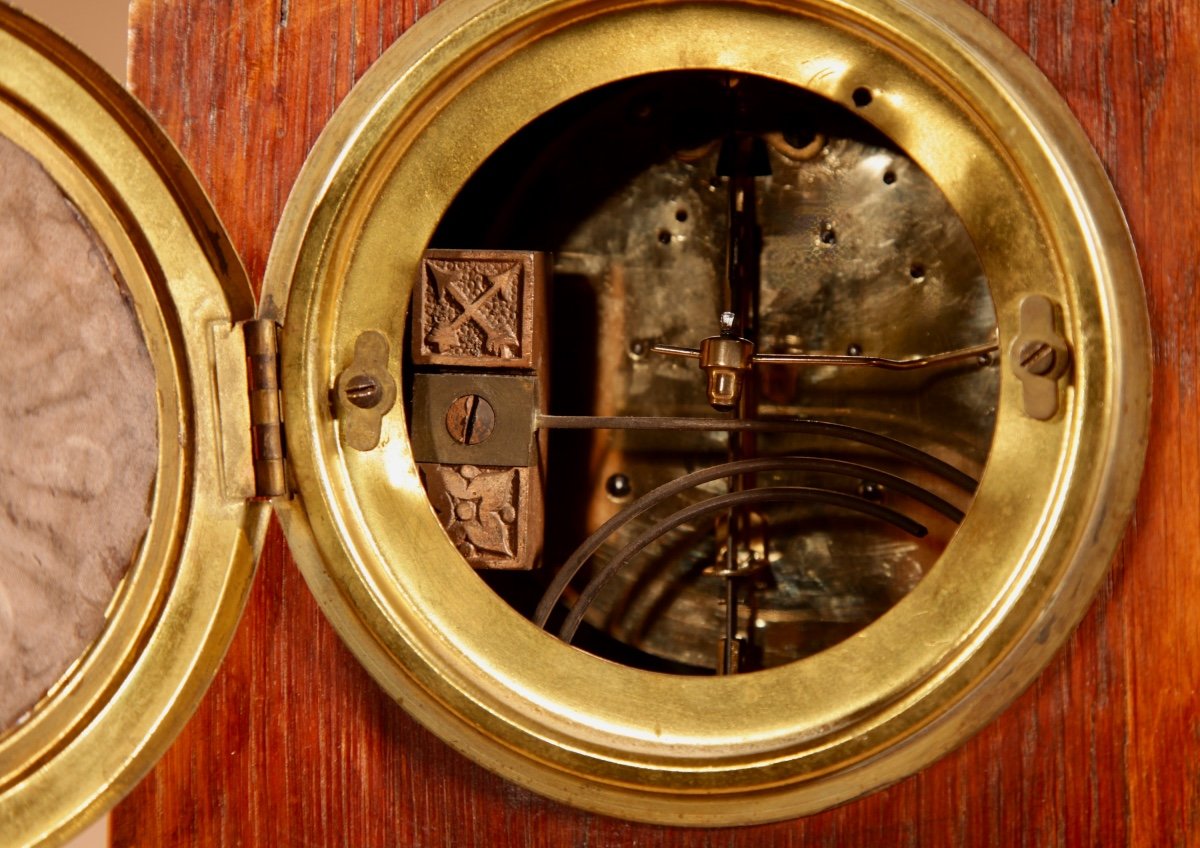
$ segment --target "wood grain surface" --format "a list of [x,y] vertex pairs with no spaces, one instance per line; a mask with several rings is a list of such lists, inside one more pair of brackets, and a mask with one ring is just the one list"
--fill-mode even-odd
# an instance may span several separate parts
[[[1193,0],[984,0],[978,6],[1036,61],[1075,111],[1109,170],[1125,208],[1142,259],[1154,335],[1154,417],[1150,451],[1138,508],[1106,585],[1076,634],[1033,686],[985,731],[934,766],[888,789],[820,815],[767,827],[698,831],[636,825],[579,812],[539,798],[474,766],[415,724],[378,689],[326,624],[291,560],[278,529],[272,530],[246,615],[224,667],[184,735],[113,817],[115,846],[475,846],[1123,845],[1200,845],[1200,559],[1197,555],[1200,445],[1197,425],[1200,179],[1196,174],[1200,63],[1200,5]],[[213,197],[254,280],[259,281],[285,197],[312,143],[340,100],[376,57],[432,4],[425,2],[274,0],[252,4],[219,0],[135,1],[132,11],[131,87],[173,136]]]

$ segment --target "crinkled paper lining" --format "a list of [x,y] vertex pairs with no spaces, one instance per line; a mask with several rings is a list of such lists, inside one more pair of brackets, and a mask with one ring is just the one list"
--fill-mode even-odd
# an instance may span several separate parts
[[106,611],[146,532],[156,469],[156,392],[152,365],[132,305],[97,235],[37,161],[0,135],[0,684],[0,732],[18,723],[102,633]]

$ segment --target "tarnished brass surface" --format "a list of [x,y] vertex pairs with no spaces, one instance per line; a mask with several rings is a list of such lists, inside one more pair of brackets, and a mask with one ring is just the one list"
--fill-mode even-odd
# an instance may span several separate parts
[[[248,374],[247,388],[250,406],[251,442],[256,495],[260,497],[280,496],[286,492],[286,473],[279,393],[277,329],[271,320],[253,320],[243,324],[244,342],[244,360]],[[223,396],[218,400],[222,405],[231,401]],[[233,431],[237,431],[236,421],[232,421]],[[223,438],[228,438],[230,434],[222,432]]]
[[[7,6],[0,6],[0,132],[35,157],[92,226],[129,290],[157,381],[158,470],[147,534],[110,608],[106,630],[24,722],[0,737],[0,846],[57,844],[121,799],[160,756],[192,711],[220,662],[241,610],[270,509],[226,492],[244,488],[224,464],[217,428],[218,358],[215,341],[236,322],[253,318],[253,298],[241,267],[199,188],[168,141],[120,87],[74,49]],[[220,416],[224,426],[238,428],[248,443],[250,410],[244,397],[223,400]]]
[[412,451],[433,508],[455,546],[473,568],[528,571],[540,563],[545,515],[544,496],[544,440],[536,437],[535,428],[542,391],[534,374],[491,369],[482,371],[414,374],[412,386]]
[[[942,0],[776,3],[671,2],[643,4],[574,0],[460,0],[425,18],[364,77],[319,142],[289,202],[268,267],[266,294],[285,307],[281,345],[285,422],[299,495],[278,510],[306,578],[327,614],[373,675],[427,726],[493,770],[549,796],[614,816],[699,825],[769,821],[814,811],[883,785],[926,765],[980,727],[1027,685],[1077,621],[1102,578],[1132,503],[1143,455],[1148,405],[1147,327],[1135,256],[1107,178],[1069,112],[1027,59],[972,10]],[[1023,414],[1020,382],[1007,366],[980,371],[998,382],[994,435],[975,502],[934,568],[895,606],[852,637],[808,658],[754,674],[685,678],[622,667],[568,647],[515,613],[468,567],[438,522],[418,477],[401,404],[384,418],[380,446],[369,454],[342,449],[327,396],[359,333],[372,327],[401,340],[421,257],[456,195],[493,152],[535,118],[578,95],[619,80],[680,69],[754,75],[805,88],[856,113],[891,139],[942,192],[973,244],[995,314],[968,309],[933,344],[889,351],[874,337],[821,339],[819,349],[840,353],[853,341],[871,355],[933,354],[986,341],[994,320],[1002,359],[1018,333],[1021,300],[1038,293],[1062,305],[1062,333],[1072,346],[1072,370],[1055,417],[1041,422]],[[842,387],[857,392],[876,376],[857,368]],[[970,440],[956,447],[965,465],[985,460]],[[707,327],[665,341],[692,346],[714,329]],[[776,336],[786,353],[788,327],[766,324],[759,335]],[[809,144],[770,147],[807,162]],[[836,317],[837,300],[814,307]],[[888,314],[913,316],[902,300]]]
[[[553,367],[545,413],[666,417],[729,410],[746,382],[756,417],[817,416],[901,438],[977,476],[984,466],[994,424],[997,395],[995,311],[978,258],[963,225],[930,178],[872,127],[841,106],[770,80],[705,72],[679,72],[623,81],[583,95],[536,120],[489,159],[457,197],[434,237],[437,244],[526,244],[558,255],[548,308]],[[773,666],[814,653],[852,635],[894,605],[931,569],[957,524],[860,478],[775,472],[755,477],[759,485],[801,484],[859,494],[914,517],[931,531],[922,538],[840,508],[809,503],[756,509],[754,539],[736,558],[755,578],[738,586],[737,629],[745,642],[743,670]],[[611,580],[588,614],[587,622],[634,653],[583,632],[578,644],[602,655],[647,667],[701,673],[713,668],[713,648],[728,613],[721,569],[724,524],[689,523],[652,544]],[[666,427],[554,435],[549,441],[547,569],[557,569],[579,542],[635,497],[727,456],[731,438],[723,432],[681,432]],[[748,137],[824,138],[824,147],[803,158],[764,145],[748,213],[762,233],[754,342],[714,335],[725,295],[732,184],[722,173],[723,135],[734,122]],[[971,494],[879,451],[835,440],[766,434],[734,437],[745,454],[813,453],[899,472],[966,508]],[[595,554],[597,565],[684,504],[697,503],[727,486],[722,479],[632,519]],[[507,580],[495,586],[525,614],[542,587]],[[422,444],[422,391],[414,391],[413,449]],[[613,498],[607,480],[626,478],[629,491]],[[698,362],[662,354],[692,350]],[[857,373],[872,366],[897,373]]]
[[431,250],[424,253],[414,294],[411,353],[405,363],[413,365],[411,403],[413,453],[435,512],[458,550],[472,567],[480,569],[530,570],[540,562],[544,519],[543,441],[535,438],[534,426],[547,378],[546,288],[547,256],[536,252],[503,250]]
[[372,450],[378,445],[382,418],[394,405],[397,395],[396,383],[389,373],[389,355],[390,345],[386,337],[376,331],[365,331],[356,341],[353,361],[339,376],[335,388],[335,401],[346,444],[357,450]]
[[1020,335],[1013,341],[1010,353],[1013,371],[1023,383],[1023,402],[1026,415],[1041,420],[1051,419],[1057,412],[1059,404],[1059,379],[1067,373],[1070,360],[1070,351],[1066,340],[1059,334],[1056,325],[1054,304],[1044,296],[1032,295],[1021,303]]

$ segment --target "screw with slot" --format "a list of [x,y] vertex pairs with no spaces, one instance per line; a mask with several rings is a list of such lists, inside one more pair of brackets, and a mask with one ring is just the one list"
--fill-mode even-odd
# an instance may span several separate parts
[[1029,295],[1022,300],[1020,307],[1020,332],[1011,347],[1011,367],[1022,384],[1022,397],[1025,414],[1039,420],[1051,420],[1059,408],[1059,381],[1069,371],[1070,351],[1067,340],[1058,329],[1057,305],[1043,295]]
[[377,331],[365,331],[356,339],[353,358],[347,367],[338,377],[334,388],[335,412],[340,422],[342,435],[347,445],[357,450],[368,451],[378,446],[381,437],[383,416],[390,411],[396,400],[397,388],[395,382],[388,372],[389,346],[386,336]]
[[383,396],[383,390],[379,383],[373,376],[360,374],[349,379],[345,388],[345,397],[349,402],[362,409],[370,409],[378,405]]
[[446,414],[446,427],[451,437],[460,444],[469,445],[477,445],[487,440],[493,433],[495,426],[495,410],[486,398],[474,394],[459,396],[449,407]]
[[1029,373],[1041,376],[1050,373],[1054,368],[1057,358],[1055,350],[1049,343],[1039,340],[1033,340],[1022,346],[1019,359],[1020,365]]

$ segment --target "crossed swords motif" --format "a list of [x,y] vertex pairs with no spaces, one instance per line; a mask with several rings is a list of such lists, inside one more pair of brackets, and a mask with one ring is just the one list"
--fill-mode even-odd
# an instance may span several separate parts
[[427,338],[427,342],[436,352],[443,353],[459,346],[458,332],[468,321],[472,321],[483,330],[486,336],[485,347],[489,354],[499,356],[518,348],[519,342],[510,326],[497,327],[484,312],[487,305],[498,295],[510,300],[509,292],[519,275],[519,266],[513,266],[494,275],[483,275],[490,284],[489,288],[474,300],[460,288],[461,274],[430,266],[436,286],[439,301],[447,304],[451,296],[463,310],[453,321],[439,321]]

